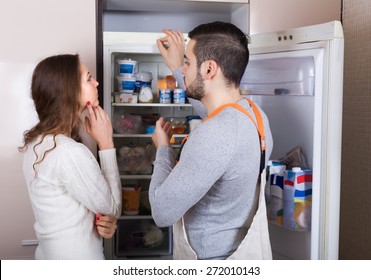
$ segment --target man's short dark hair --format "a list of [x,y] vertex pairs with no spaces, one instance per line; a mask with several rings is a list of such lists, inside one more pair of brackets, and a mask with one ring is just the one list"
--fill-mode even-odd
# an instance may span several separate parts
[[220,67],[227,81],[227,85],[232,86],[239,87],[241,79],[243,75],[249,59],[248,41],[246,35],[241,30],[231,23],[221,22],[218,21],[205,24],[202,24],[193,29],[189,34],[189,38],[195,40],[194,51],[193,49],[197,62],[198,69],[202,63],[207,60],[214,60]]

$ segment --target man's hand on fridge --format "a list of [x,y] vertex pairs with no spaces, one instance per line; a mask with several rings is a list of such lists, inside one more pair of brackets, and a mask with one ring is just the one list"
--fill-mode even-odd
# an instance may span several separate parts
[[176,31],[168,29],[162,31],[166,34],[166,36],[157,40],[157,45],[163,58],[165,63],[170,69],[173,72],[180,67],[184,65],[184,53],[185,41],[183,35],[180,31]]

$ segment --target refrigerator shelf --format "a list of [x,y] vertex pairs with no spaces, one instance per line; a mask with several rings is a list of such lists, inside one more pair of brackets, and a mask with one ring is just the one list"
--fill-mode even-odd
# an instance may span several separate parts
[[275,222],[268,220],[268,223],[271,225],[273,225],[280,228],[287,230],[291,232],[309,232],[312,230],[308,229],[304,229],[302,228],[298,229],[294,229],[284,226],[281,224],[279,224]]
[[144,180],[149,179],[147,180],[151,179],[151,175],[120,175],[120,178],[123,179],[129,180],[144,179]]
[[140,215],[142,214],[134,215],[123,215],[125,214],[121,215],[118,219],[119,220],[137,220],[152,219],[152,216],[150,215]]
[[303,55],[299,57],[290,57],[270,58],[256,59],[252,58],[247,67],[241,81],[240,88],[242,92],[246,93],[262,95],[306,95],[313,96],[315,87],[315,63],[314,58],[310,55],[305,56]]
[[112,103],[112,106],[121,107],[192,107],[192,105],[188,103],[183,104],[173,103],[168,104],[160,103]]
[[[152,134],[113,134],[113,137],[118,138],[148,138],[152,137]],[[189,134],[173,134],[172,137],[177,138],[183,138],[187,136]]]

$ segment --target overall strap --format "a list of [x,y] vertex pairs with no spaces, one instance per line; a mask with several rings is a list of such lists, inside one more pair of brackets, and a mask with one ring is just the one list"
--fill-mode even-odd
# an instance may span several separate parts
[[203,120],[205,121],[215,116],[227,107],[232,107],[237,110],[238,110],[243,113],[249,118],[250,118],[256,127],[258,132],[260,142],[261,152],[260,172],[259,175],[264,170],[265,166],[266,143],[266,142],[264,130],[264,125],[262,117],[260,112],[254,102],[249,99],[245,98],[249,103],[253,110],[256,120],[257,121],[254,120],[250,114],[245,108],[240,105],[235,103],[231,103],[225,104],[219,107],[214,111],[206,118]]
[[260,172],[259,174],[261,174],[265,168],[266,154],[266,142],[264,130],[264,126],[263,119],[259,110],[255,104],[252,100],[246,98],[245,100],[247,100],[252,108],[256,119],[256,123],[253,119],[249,113],[245,108],[238,104],[232,104],[235,106],[231,106],[238,110],[242,112],[250,118],[256,126],[259,136],[261,151]]

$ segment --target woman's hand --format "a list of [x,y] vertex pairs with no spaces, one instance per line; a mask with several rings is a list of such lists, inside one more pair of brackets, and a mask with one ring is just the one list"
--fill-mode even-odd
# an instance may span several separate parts
[[95,224],[97,229],[98,234],[102,237],[106,239],[111,239],[114,234],[116,230],[117,226],[117,218],[113,216],[105,216],[101,214],[96,214]]
[[153,134],[152,133],[152,138],[153,142],[157,148],[161,146],[169,146],[170,144],[171,132],[172,128],[170,122],[166,122],[163,117],[160,117],[158,121],[157,119],[155,130]]
[[110,120],[107,114],[100,106],[96,107],[91,106],[90,102],[88,101],[87,106],[89,117],[85,117],[85,123],[86,129],[89,134],[97,143],[100,150],[110,149],[114,148],[113,139],[112,140],[113,130],[112,125]]
[[184,55],[185,41],[183,35],[180,31],[176,31],[168,29],[162,31],[167,35],[164,37],[159,39],[158,38],[156,42],[162,56],[163,56],[165,64],[169,67],[172,72],[173,72],[180,67],[184,65]]

